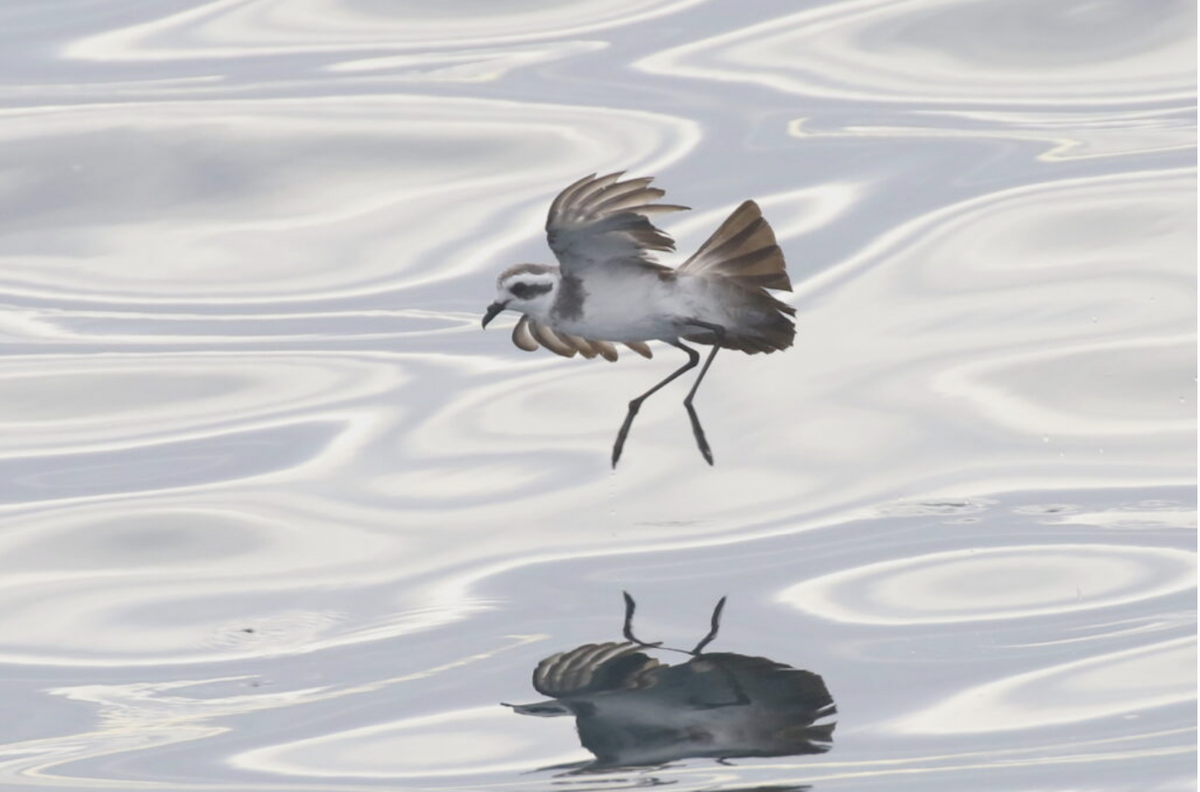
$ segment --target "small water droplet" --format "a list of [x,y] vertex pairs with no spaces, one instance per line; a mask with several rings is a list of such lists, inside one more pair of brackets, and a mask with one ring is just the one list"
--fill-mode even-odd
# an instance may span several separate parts
[[1093,324],[1097,324],[1099,322],[1098,321],[1097,317],[1093,316],[1091,317],[1091,321]]
[[1099,448],[1098,450],[1099,454],[1103,455],[1105,452],[1103,448]]
[[1042,442],[1045,443],[1049,443],[1050,439],[1049,435],[1043,435],[1042,438]]

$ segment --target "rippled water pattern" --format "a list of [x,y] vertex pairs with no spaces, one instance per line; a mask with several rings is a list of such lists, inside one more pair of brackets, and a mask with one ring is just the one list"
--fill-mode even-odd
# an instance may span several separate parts
[[[611,790],[664,784],[678,790],[1178,790],[1195,789],[1195,2],[1168,0],[851,0],[801,3],[680,0],[55,0],[0,4],[0,329],[5,357],[0,386],[0,787],[19,790]],[[648,402],[615,474],[606,454],[628,399],[677,365],[671,350],[614,364],[517,351],[501,329],[478,330],[496,271],[513,262],[550,260],[540,228],[549,198],[581,174],[620,169],[653,176],[692,212],[664,223],[688,254],[742,198],[757,198],[780,236],[795,283],[800,335],[786,355],[721,355],[697,402],[717,458],[710,470],[697,455],[676,393]],[[638,596],[638,631],[677,646],[697,640],[719,595],[730,596],[714,650],[763,656],[822,675],[840,710],[830,753],[574,775],[539,768],[586,760],[569,719],[522,718],[498,702],[534,700],[529,674],[541,658],[583,643],[620,640],[622,589]]]

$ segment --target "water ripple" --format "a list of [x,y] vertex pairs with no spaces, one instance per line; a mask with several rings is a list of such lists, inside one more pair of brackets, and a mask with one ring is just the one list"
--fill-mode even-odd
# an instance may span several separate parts
[[1195,3],[1178,0],[1148,6],[1138,0],[1087,2],[1073,0],[860,0],[826,5],[656,53],[637,64],[648,73],[717,81],[750,82],[797,94],[866,101],[1014,105],[1134,105],[1167,102],[1188,103],[1194,94]]
[[[581,161],[596,169],[626,167],[657,169],[685,153],[697,140],[691,122],[649,113],[438,98],[354,96],[275,100],[135,103],[5,112],[1,162],[8,175],[0,184],[0,203],[7,226],[0,247],[0,293],[93,301],[219,303],[337,297],[449,279],[485,266],[508,247],[533,235],[543,222],[545,195],[578,176]],[[28,166],[37,160],[55,160],[53,168]]]
[[1037,161],[1050,163],[1122,157],[1130,155],[1189,151],[1195,146],[1194,120],[1190,110],[1127,110],[1103,112],[1017,111],[1002,109],[972,111],[957,109],[930,111],[905,115],[902,122],[888,123],[861,121],[834,125],[813,123],[807,116],[789,123],[789,134],[804,141],[819,141],[823,139],[870,139],[882,144],[902,140],[976,140],[994,145],[1028,141],[1039,145],[1043,150],[1035,156]]
[[357,58],[336,62],[324,68],[332,74],[360,76],[367,75],[376,78],[434,84],[446,82],[461,82],[476,83],[497,81],[513,70],[563,59],[604,49],[607,44],[600,42],[568,41],[526,46],[510,46],[502,48],[475,48],[465,51],[443,51],[411,53],[381,57]]
[[450,617],[433,611],[438,598],[428,592],[420,599],[429,612],[422,614],[386,597],[361,599],[357,592],[404,576],[414,543],[388,534],[369,522],[296,495],[285,502],[227,493],[206,499],[191,495],[141,497],[135,502],[90,503],[86,508],[52,510],[45,514],[22,517],[19,528],[8,527],[0,544],[3,561],[0,656],[5,662],[98,665],[192,662],[307,651],[349,640],[362,640],[358,633],[392,634]]
[[0,457],[26,456],[33,452],[67,454],[130,446],[137,442],[206,438],[220,427],[254,425],[271,416],[293,415],[383,394],[399,388],[407,379],[397,366],[349,356],[313,355],[240,356],[235,354],[197,355],[164,354],[108,357],[63,355],[10,361],[0,375]]
[[893,727],[904,733],[937,734],[957,734],[1041,728],[1130,713],[1142,713],[1154,707],[1195,702],[1197,656],[1195,638],[1184,638],[1081,659],[979,685],[954,695],[928,709],[898,721]]
[[1196,572],[1195,554],[1173,549],[1090,544],[1070,545],[1039,544],[1021,547],[982,547],[894,559],[831,573],[789,587],[778,595],[778,600],[804,612],[827,619],[864,624],[913,625],[1023,618],[1121,605],[1192,589]]
[[299,422],[256,431],[230,432],[199,439],[154,443],[126,449],[34,456],[15,456],[0,460],[0,478],[7,482],[0,506],[52,500],[64,503],[83,498],[145,492],[182,487],[201,487],[223,482],[249,480],[256,477],[294,469],[313,462],[344,431],[345,423],[335,420],[320,420],[315,417]]
[[286,0],[209,0],[194,2],[191,8],[121,28],[105,31],[76,41],[64,52],[67,58],[103,61],[230,57],[360,49],[401,49],[437,46],[487,46],[593,33],[610,27],[634,24],[677,13],[703,0],[579,0],[561,8],[529,0],[486,5],[468,0],[446,0],[433,6],[418,0]]
[[245,752],[231,759],[236,768],[300,778],[340,777],[363,778],[402,778],[475,777],[480,775],[521,773],[531,767],[557,764],[586,757],[570,734],[553,734],[535,719],[516,718],[510,711],[492,704],[407,718]]

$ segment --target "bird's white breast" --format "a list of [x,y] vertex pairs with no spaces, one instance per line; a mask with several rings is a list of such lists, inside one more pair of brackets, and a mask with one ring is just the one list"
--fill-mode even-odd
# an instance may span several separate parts
[[683,320],[711,312],[702,293],[693,287],[692,278],[662,278],[653,271],[616,269],[589,273],[582,280],[583,299],[578,316],[553,316],[553,327],[568,333],[590,339],[617,342],[678,338]]

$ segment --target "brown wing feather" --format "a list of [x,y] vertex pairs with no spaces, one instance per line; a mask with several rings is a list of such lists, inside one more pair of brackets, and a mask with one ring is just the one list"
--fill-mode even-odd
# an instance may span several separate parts
[[559,331],[555,331],[556,335],[564,342],[572,346],[586,359],[594,359],[598,354],[598,352],[591,342],[580,337]]
[[531,319],[528,325],[534,339],[540,344],[555,353],[565,357],[573,357],[576,353],[576,348],[572,345],[559,338],[553,330]]
[[519,348],[525,351],[533,352],[539,349],[539,345],[532,334],[528,325],[530,321],[528,316],[523,314],[513,329],[512,339],[514,344]]
[[599,349],[601,356],[610,362],[616,362],[619,357],[618,351],[614,345],[605,341],[593,341],[592,343]]
[[642,356],[648,359],[652,358],[652,352],[650,347],[644,342],[625,342],[625,346]]
[[590,359],[600,356],[613,363],[619,358],[614,346],[607,342],[588,339],[556,331],[557,335],[566,342],[575,346],[585,358]]
[[638,645],[630,643],[603,643],[599,644],[586,644],[569,651],[550,656],[540,662],[533,674],[533,687],[541,694],[555,698],[567,698],[626,688],[643,686],[653,680],[647,672],[661,665],[658,661],[642,653]]
[[671,237],[653,224],[650,215],[682,210],[687,207],[653,203],[665,194],[662,190],[648,186],[653,179],[647,177],[620,181],[622,172],[598,177],[590,175],[568,186],[552,202],[546,223],[548,241],[565,274],[576,274],[592,266],[630,265],[669,270],[651,261],[651,252],[674,250],[674,242]]
[[[618,361],[619,355],[616,346],[610,342],[584,338],[554,330],[540,323],[526,315],[522,315],[513,330],[512,341],[519,348],[526,351],[536,351],[540,346],[565,357],[572,357],[577,353],[588,359],[601,357],[610,362]],[[652,352],[646,344],[639,342],[628,342],[626,346],[646,358],[652,357]]]

